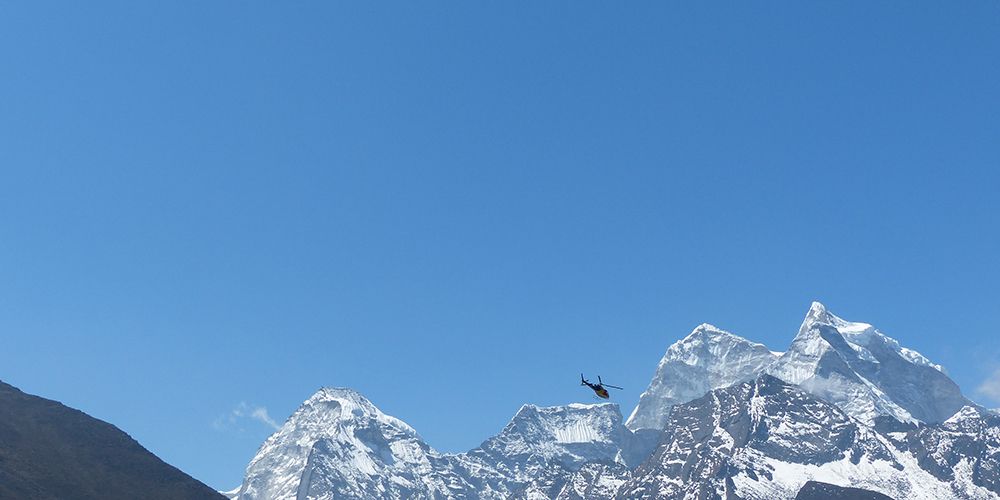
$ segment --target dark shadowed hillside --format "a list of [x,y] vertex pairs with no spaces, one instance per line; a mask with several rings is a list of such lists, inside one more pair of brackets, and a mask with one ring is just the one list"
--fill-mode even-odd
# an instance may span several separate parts
[[0,382],[0,498],[33,499],[220,499],[224,498],[212,489],[159,459],[118,428],[57,402],[26,394],[7,384]]
[[815,481],[807,481],[794,500],[829,500],[833,499],[846,500],[893,500],[892,498],[881,493],[863,489],[844,487],[834,485]]

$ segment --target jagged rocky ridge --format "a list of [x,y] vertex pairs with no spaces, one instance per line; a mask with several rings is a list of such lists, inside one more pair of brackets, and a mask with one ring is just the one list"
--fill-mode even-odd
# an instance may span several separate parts
[[401,498],[794,498],[808,482],[863,488],[895,498],[1000,498],[1000,416],[968,401],[941,368],[867,324],[844,321],[814,302],[789,349],[782,354],[706,324],[669,348],[626,425],[616,404],[572,405],[544,408],[525,404],[498,435],[463,454],[442,454],[430,448],[406,423],[382,413],[364,397],[349,389],[324,389],[305,402],[263,446],[250,464],[238,497],[244,499]]
[[[818,479],[834,484],[858,487],[883,493],[895,498],[990,498],[981,487],[968,488],[958,480],[941,481],[918,463],[917,457],[896,446],[873,428],[850,416],[838,407],[765,373],[754,380],[714,391],[696,400],[676,407],[667,424],[664,439],[650,458],[634,471],[631,479],[616,493],[625,498],[793,498],[806,481]],[[918,433],[933,428],[925,427],[911,432]]]

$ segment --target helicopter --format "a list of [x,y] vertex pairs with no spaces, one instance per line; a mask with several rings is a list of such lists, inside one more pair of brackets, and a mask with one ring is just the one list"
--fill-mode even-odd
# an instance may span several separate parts
[[610,395],[606,388],[612,388],[622,390],[623,388],[603,383],[600,376],[598,376],[598,384],[593,384],[588,381],[584,378],[583,374],[581,372],[581,385],[585,385],[591,388],[599,398],[609,399]]

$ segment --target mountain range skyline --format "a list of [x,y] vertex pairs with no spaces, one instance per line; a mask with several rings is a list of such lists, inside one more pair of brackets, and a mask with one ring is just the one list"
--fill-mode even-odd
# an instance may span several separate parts
[[[649,405],[655,409],[672,406],[700,397],[710,390],[727,387],[741,381],[752,379],[758,374],[767,372],[776,361],[785,355],[788,351],[774,351],[763,345],[709,323],[701,323],[688,334],[669,345],[648,388],[643,393],[629,415],[627,425],[634,430],[651,427],[656,427],[660,424],[653,419],[650,424],[637,423],[639,410],[643,405],[643,398],[661,383],[668,392],[683,390],[683,386],[702,383],[700,387],[688,389],[686,396],[673,397]],[[688,348],[693,342],[702,343],[706,338],[727,343],[726,349],[728,355],[734,344],[742,344],[754,350],[735,361],[739,366],[737,373],[727,374],[713,373],[693,376],[689,373],[662,373],[666,361],[681,356],[678,351]],[[822,302],[813,301],[793,343],[820,317],[828,323],[846,326],[857,334],[866,332],[886,338],[877,328],[867,323],[846,321],[830,312]],[[916,419],[904,411],[902,415],[894,410],[870,410],[877,414],[886,413],[902,421],[927,422],[941,422],[970,401],[963,397],[955,404],[930,418]],[[909,360],[917,364],[930,367],[947,376],[945,367],[935,364],[918,352],[901,346],[896,339],[887,338],[888,342]],[[244,417],[249,417],[275,428],[280,428],[280,423],[274,420],[264,407],[249,408],[244,406],[236,410]],[[328,391],[345,391],[357,393],[352,387],[322,386],[312,397]],[[790,379],[791,383],[800,384],[803,380],[786,371],[778,376]],[[724,368],[731,360],[721,359],[717,368]],[[622,404],[616,397],[607,403]],[[697,380],[699,376],[705,377],[705,381]],[[956,384],[953,389],[962,393]],[[590,397],[594,401],[602,401],[596,397]],[[989,406],[977,405],[985,409]]]
[[[999,413],[965,398],[958,387],[948,377],[945,368],[883,333],[871,324],[845,320],[833,314],[821,302],[813,301],[795,336],[784,351],[778,351],[707,323],[701,324],[669,346],[657,367],[650,383],[630,412],[624,411],[631,406],[620,399],[596,405],[613,411],[617,416],[607,428],[618,428],[617,434],[603,458],[578,458],[566,465],[554,466],[569,473],[582,466],[595,476],[589,481],[600,481],[602,469],[586,469],[596,463],[616,463],[622,473],[641,464],[655,445],[647,431],[663,428],[671,408],[699,398],[707,392],[724,389],[766,374],[773,374],[840,406],[855,420],[878,427],[878,417],[884,416],[907,425],[940,424],[964,408],[975,407],[984,414]],[[825,352],[847,362],[852,376],[870,371],[873,362],[876,372],[888,366],[885,356],[893,356],[933,377],[943,378],[944,382],[915,382],[907,372],[897,373],[885,380],[906,387],[919,387],[919,391],[897,400],[880,390],[865,396],[868,387],[879,387],[880,379],[862,380],[854,390],[842,385],[831,391],[808,381],[811,373],[830,373]],[[420,443],[424,442],[413,428],[402,421],[382,413],[364,396],[348,387],[323,387],[298,408],[297,414],[314,400],[346,401],[337,395],[346,395],[356,412],[379,414],[404,433],[410,434]],[[294,414],[283,421],[272,416],[266,408],[242,404],[233,411],[240,419],[253,421],[278,431],[269,441],[282,432],[296,418]],[[510,495],[522,488],[549,488],[545,494],[554,498],[565,485],[557,474],[547,486],[531,482],[514,486],[503,482],[490,485],[464,486],[467,492],[485,490]],[[595,405],[574,403],[552,406],[539,406],[524,402],[508,425],[518,421],[524,412],[559,412],[575,408],[589,411]],[[580,488],[602,488],[606,496],[624,484],[625,479],[613,478],[600,487],[591,482]],[[289,492],[258,495],[245,495],[240,498],[286,498]],[[373,485],[357,486],[340,494],[359,496]],[[429,449],[432,455],[447,461],[454,453]],[[222,427],[239,423],[232,414],[228,422],[217,420],[213,425]],[[581,443],[596,438],[605,440],[586,428]],[[218,488],[220,492],[234,497],[240,488],[226,492],[227,488]],[[570,435],[577,431],[556,429],[556,435]],[[265,471],[273,473],[272,466],[263,466]],[[942,387],[943,393],[933,387]]]
[[[810,481],[819,480],[845,487],[861,486],[899,498],[969,498],[1000,497],[1000,416],[964,398],[940,367],[868,324],[843,320],[814,301],[788,350],[779,353],[705,323],[667,349],[650,384],[626,422],[617,403],[577,404],[549,407],[524,404],[500,433],[467,453],[438,453],[404,422],[383,413],[363,396],[350,388],[323,388],[310,398],[260,448],[241,487],[226,494],[233,498],[258,499],[364,497],[375,492],[386,498],[428,497],[457,498],[598,498],[679,497],[686,494],[739,495],[754,498],[791,498]],[[703,446],[712,447],[716,465],[688,470]],[[941,438],[935,433],[976,443],[934,448]],[[715,430],[701,436],[706,411],[715,412]],[[951,453],[961,458],[928,459]],[[963,463],[975,471],[961,473]],[[718,469],[720,460],[732,464]]]
[[[241,408],[242,412],[277,429],[258,449],[239,488],[218,492],[232,499],[426,498],[543,499],[680,498],[695,494],[715,498],[819,498],[841,486],[860,495],[923,499],[954,498],[969,499],[1000,498],[1000,413],[968,400],[942,367],[867,323],[845,320],[814,300],[786,351],[776,351],[704,322],[667,348],[648,386],[626,420],[618,402],[545,406],[524,403],[504,428],[474,449],[459,453],[439,452],[405,421],[385,413],[354,388],[322,387],[280,425],[261,409]],[[149,494],[172,497],[171,488],[197,488],[201,484],[159,460],[121,433],[122,449],[92,456],[94,448],[68,439],[44,441],[51,458],[39,463],[31,457],[16,468],[0,467],[15,481],[13,488],[58,494],[73,482],[30,479],[31,475],[56,477],[62,469],[84,478],[96,463],[124,464],[126,456],[139,455],[151,469],[174,482],[149,487]],[[4,432],[7,436],[59,436],[90,425],[104,434],[121,432],[80,412],[3,385],[12,396]],[[41,411],[56,412],[29,425],[22,415]],[[119,464],[110,466],[105,473],[122,475]]]
[[[634,406],[620,398],[614,398],[608,403],[616,408],[623,406],[633,408],[630,413],[625,413],[622,423],[633,431],[656,426],[663,422],[646,425],[639,423],[638,415],[648,394],[659,384],[671,393],[695,383],[695,388],[686,389],[686,395],[676,398],[658,399],[655,404],[646,403],[658,410],[698,398],[710,390],[725,388],[738,382],[754,378],[757,374],[778,371],[774,367],[789,351],[773,351],[768,347],[708,323],[701,323],[688,334],[669,345],[651,381]],[[947,375],[945,367],[935,364],[918,352],[901,346],[895,339],[888,338],[871,324],[844,320],[830,312],[823,303],[813,300],[796,335],[790,340],[789,348],[808,332],[810,326],[818,322],[825,325],[835,325],[852,335],[867,338],[885,338],[893,350],[912,362]],[[702,381],[690,372],[671,373],[668,377],[662,373],[666,360],[681,357],[676,351],[687,349],[707,338],[727,343],[727,358],[719,358],[717,368],[723,368],[736,357],[737,372],[729,374],[711,373]],[[282,427],[281,421],[275,421],[264,406],[250,409],[242,407],[239,411],[259,422],[277,430]],[[908,421],[923,422],[900,410],[875,409],[874,405],[869,408],[867,417],[856,412],[855,417],[867,418],[869,423],[874,422],[874,416],[885,414]],[[989,405],[983,406],[965,399],[958,387],[954,385],[954,390],[958,390],[959,402],[930,419],[929,423],[939,423],[968,403],[987,410]],[[351,387],[322,387],[310,399],[329,391],[346,391],[357,394]],[[753,354],[734,354],[732,347],[740,344],[748,346]],[[514,416],[514,420],[526,407],[538,408],[530,403],[523,403]],[[579,399],[599,400],[585,395]],[[442,450],[449,454],[463,450]],[[562,404],[543,408],[562,408]],[[795,383],[803,382],[800,377]]]

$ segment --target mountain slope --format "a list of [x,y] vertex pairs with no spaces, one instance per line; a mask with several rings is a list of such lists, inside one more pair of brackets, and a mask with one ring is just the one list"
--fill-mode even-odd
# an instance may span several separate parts
[[791,498],[805,482],[795,477],[775,477],[775,465],[785,463],[817,465],[843,460],[856,464],[863,460],[884,462],[888,469],[898,466],[885,446],[838,409],[772,377],[764,375],[756,380],[713,391],[699,399],[676,407],[665,427],[665,437],[650,459],[634,471],[632,479],[618,492],[632,498],[682,498],[689,496],[704,498],[737,494],[744,498]]
[[982,494],[980,487],[1000,497],[1000,416],[968,405],[940,425],[922,426],[903,433],[894,432],[885,434],[898,448],[909,451],[916,459],[919,466],[941,481],[946,481],[973,493]]
[[632,435],[623,425],[621,412],[616,404],[575,404],[551,407],[523,406],[499,434],[485,441],[481,446],[466,453],[455,455],[453,459],[477,492],[495,492],[501,497],[522,494],[529,490],[544,494],[546,498],[556,495],[570,475],[586,464],[614,465],[628,445]]
[[[664,431],[664,439],[648,460],[633,471],[615,496],[629,498],[727,498],[760,499],[793,498],[809,480],[843,486],[851,486],[882,493],[893,498],[934,499],[946,498],[965,499],[1000,498],[978,477],[995,473],[996,446],[991,444],[957,456],[943,454],[950,446],[899,446],[832,404],[768,375],[763,375],[756,380],[712,392],[697,400],[674,407]],[[934,441],[932,437],[921,441],[920,433],[945,434],[954,441],[973,442],[1000,429],[972,420],[965,421],[980,434],[961,432],[962,438],[956,437],[957,427],[926,428],[910,431],[917,434],[898,433],[900,441],[912,443]],[[920,463],[922,455],[941,458],[947,473],[936,474]],[[979,459],[978,466],[968,467],[970,456]]]
[[159,459],[118,428],[54,401],[27,394],[0,381],[0,498],[35,499],[224,499],[217,492]]

